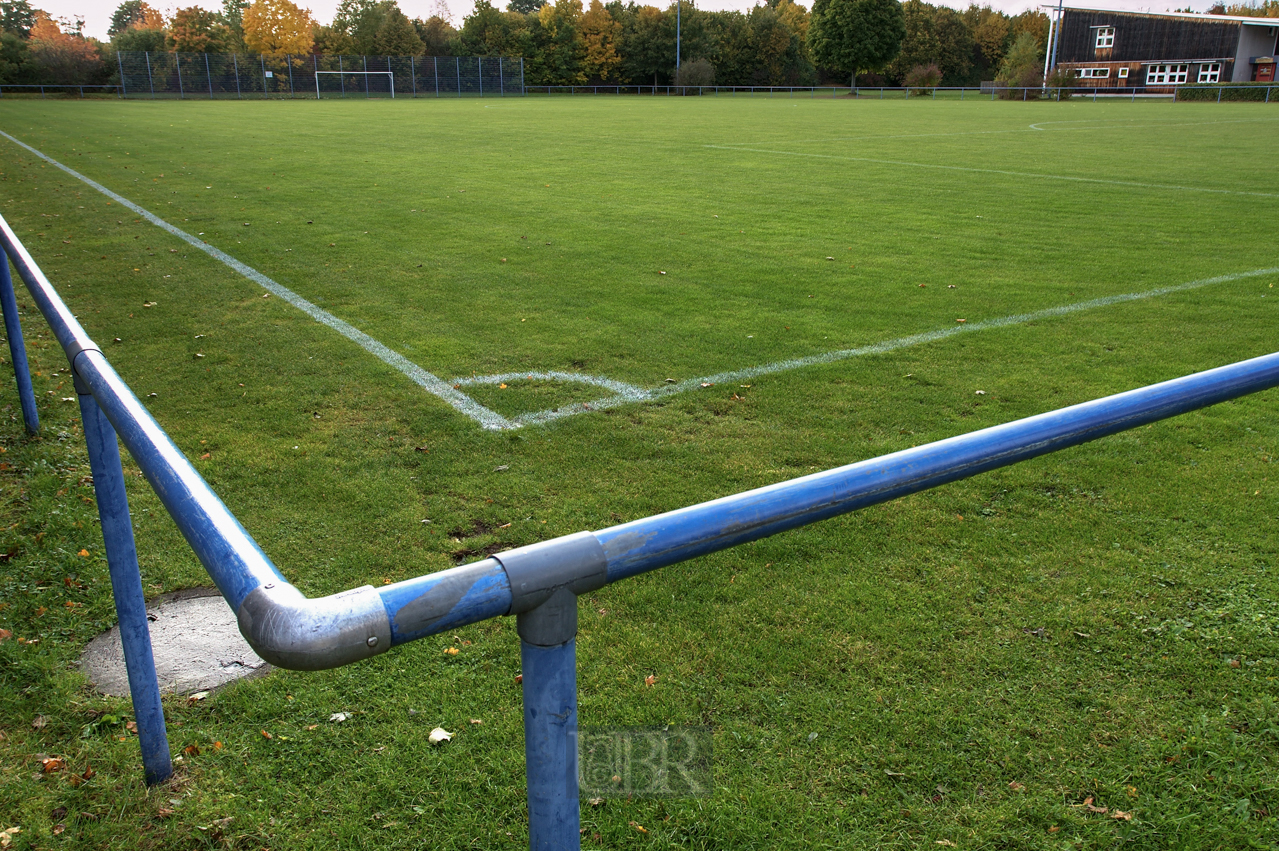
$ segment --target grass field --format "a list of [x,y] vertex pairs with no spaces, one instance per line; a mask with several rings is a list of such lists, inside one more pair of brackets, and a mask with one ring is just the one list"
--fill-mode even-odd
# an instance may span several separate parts
[[[291,581],[311,596],[423,574],[512,546],[643,516],[1276,350],[1278,319],[1274,137],[1279,111],[1258,105],[675,98],[501,99],[497,101],[4,103],[0,129],[223,251],[465,393],[510,427],[489,428],[293,305],[10,141],[0,138],[0,210],[132,387]],[[578,657],[582,725],[707,725],[715,729],[715,794],[707,798],[583,803],[584,847],[795,848],[1276,848],[1279,834],[1279,555],[1276,544],[1279,396],[1271,391],[612,586],[583,600]],[[248,680],[197,703],[167,699],[170,742],[184,757],[170,787],[145,790],[125,702],[94,696],[72,665],[84,643],[115,618],[65,359],[31,310],[23,317],[45,431],[25,439],[10,378],[0,401],[0,628],[0,812],[17,848],[516,848],[526,845],[518,640],[508,619],[430,638],[345,670]],[[207,583],[207,577],[126,457],[144,584],[154,593]],[[626,383],[639,401],[621,401],[597,384],[523,376],[555,372]],[[425,742],[437,724],[460,734],[441,749]],[[41,756],[65,758],[69,770],[42,776]],[[1086,302],[1195,284],[1132,301]]]

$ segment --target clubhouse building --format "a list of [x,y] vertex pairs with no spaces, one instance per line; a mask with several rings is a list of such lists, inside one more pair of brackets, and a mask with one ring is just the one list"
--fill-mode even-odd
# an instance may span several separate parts
[[1081,85],[1103,88],[1137,88],[1156,92],[1173,90],[1183,84],[1274,82],[1279,19],[1186,13],[1122,12],[1097,9],[1064,7],[1056,35],[1056,68],[1077,71]]

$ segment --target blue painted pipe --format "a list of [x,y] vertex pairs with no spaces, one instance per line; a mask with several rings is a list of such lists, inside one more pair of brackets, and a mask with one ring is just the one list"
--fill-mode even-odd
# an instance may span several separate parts
[[139,739],[146,783],[153,786],[168,779],[173,772],[149,631],[145,597],[142,586],[116,434],[92,396],[83,393],[79,400],[103,536]]
[[521,640],[521,655],[525,732],[526,771],[531,851],[561,851],[580,848],[580,819],[578,797],[578,751],[575,652],[575,638],[546,648]]
[[0,250],[0,308],[3,312],[4,322],[25,426],[28,433],[35,434],[39,429],[39,422],[34,393],[30,377],[27,357],[20,324],[17,304],[7,256]]
[[1101,437],[1279,385],[1279,354],[1271,354],[826,471],[605,529],[595,533],[607,556],[609,582],[720,550],[1089,441]]

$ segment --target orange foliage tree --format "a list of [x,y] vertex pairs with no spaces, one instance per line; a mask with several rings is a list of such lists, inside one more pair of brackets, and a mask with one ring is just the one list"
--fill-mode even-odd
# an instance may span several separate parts
[[615,78],[615,73],[621,62],[621,58],[616,51],[616,44],[622,29],[621,24],[614,20],[599,0],[592,0],[589,9],[581,18],[579,29],[585,43],[585,57],[583,61],[583,69],[588,79],[595,78],[605,81]]
[[258,0],[244,12],[243,21],[245,43],[250,49],[266,55],[305,54],[311,50],[315,25],[308,10],[303,10],[288,0]]
[[55,84],[71,84],[84,83],[103,66],[96,47],[78,34],[63,33],[57,23],[51,19],[47,13],[37,10],[35,14],[36,20],[30,32],[29,48],[34,61],[43,70],[42,77]]

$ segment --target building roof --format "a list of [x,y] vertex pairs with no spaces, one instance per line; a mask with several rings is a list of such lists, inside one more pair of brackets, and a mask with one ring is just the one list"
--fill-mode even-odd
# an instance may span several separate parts
[[[1279,25],[1279,18],[1271,17],[1255,17],[1193,13],[1142,11],[1107,8],[1090,6],[1084,7],[1069,5],[1063,5],[1064,10],[1071,11],[1105,12],[1110,13],[1140,16],[1190,19],[1205,22],[1238,22],[1246,24],[1274,27]],[[1046,4],[1039,7],[1043,9],[1058,9],[1057,4]]]

